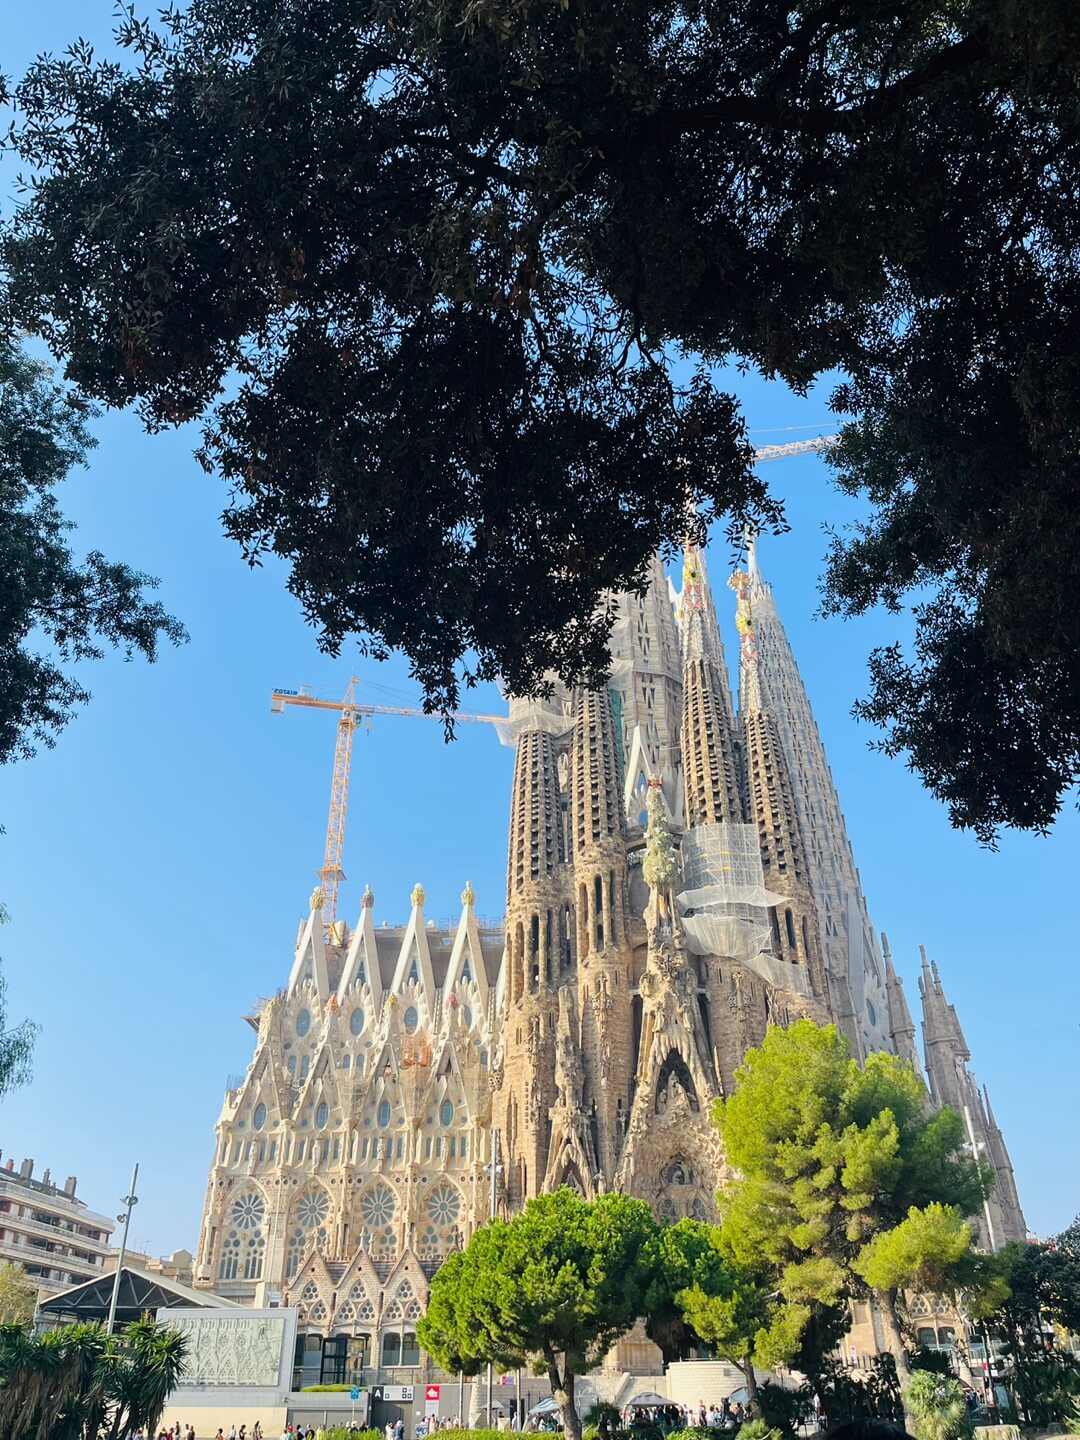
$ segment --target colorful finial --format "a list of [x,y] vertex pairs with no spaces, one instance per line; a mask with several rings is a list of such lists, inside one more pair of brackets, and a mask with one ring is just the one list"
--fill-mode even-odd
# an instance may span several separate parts
[[375,897],[370,884],[366,884],[361,901],[361,905],[363,909],[370,910],[374,907]]
[[418,882],[413,888],[411,894],[411,903],[414,908],[422,908],[426,899],[425,891],[422,885]]
[[321,910],[325,904],[325,895],[320,885],[312,891],[309,901],[309,906],[310,910]]
[[465,887],[461,894],[461,900],[462,906],[468,908],[474,905],[476,898],[475,892],[470,881],[466,881]]

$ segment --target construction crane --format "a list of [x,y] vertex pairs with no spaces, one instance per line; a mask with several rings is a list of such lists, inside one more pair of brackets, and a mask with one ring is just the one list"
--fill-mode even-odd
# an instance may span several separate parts
[[[271,696],[271,714],[283,714],[287,705],[333,711],[339,715],[323,864],[317,872],[324,899],[323,911],[324,927],[329,931],[335,924],[340,884],[345,878],[342,862],[347,811],[353,734],[359,722],[376,715],[386,715],[445,720],[445,716],[416,708],[373,705],[357,701],[354,694],[358,680],[353,676],[341,701],[317,697],[307,688],[273,690]],[[760,447],[755,450],[755,464],[823,451],[836,442],[837,436],[820,436],[802,440]],[[448,717],[456,723],[496,724],[505,721],[505,716],[455,712]]]
[[[329,930],[335,923],[340,882],[345,879],[342,863],[347,810],[353,734],[361,721],[376,715],[385,715],[444,720],[442,713],[430,713],[418,708],[375,705],[357,701],[354,694],[358,680],[353,676],[342,700],[333,700],[317,697],[306,686],[295,689],[273,689],[271,696],[271,714],[283,714],[287,705],[333,711],[339,714],[334,760],[331,794],[323,863],[317,873],[324,899],[323,911],[324,927]],[[505,716],[453,712],[449,717],[453,722],[491,724],[505,721]]]
[[810,453],[818,453],[827,449],[837,442],[838,436],[822,436],[776,445],[757,447],[755,451],[755,464],[759,464]]

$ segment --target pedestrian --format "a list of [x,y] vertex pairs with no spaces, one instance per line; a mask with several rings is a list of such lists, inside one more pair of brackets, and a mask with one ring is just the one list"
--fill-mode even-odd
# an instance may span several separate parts
[[246,1431],[246,1425],[242,1424],[239,1431],[239,1435],[238,1440],[247,1440]]
[[394,1427],[394,1440],[404,1440],[404,1423],[403,1419],[399,1417]]
[[287,1423],[283,1423],[281,1434],[278,1440],[293,1440],[291,1427]]

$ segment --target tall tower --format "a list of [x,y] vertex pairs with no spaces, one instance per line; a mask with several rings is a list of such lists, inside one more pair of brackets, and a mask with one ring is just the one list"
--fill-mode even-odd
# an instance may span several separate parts
[[857,1053],[889,1048],[887,1002],[884,975],[836,789],[806,691],[771,593],[758,568],[755,546],[751,541],[749,561],[750,593],[758,658],[756,673],[761,707],[773,716],[788,764],[794,801],[805,846],[812,892],[817,902],[820,937],[834,1017],[851,1039]]
[[557,737],[570,723],[565,700],[557,692],[550,702],[511,702],[511,725],[517,739],[508,847],[505,984],[501,1062],[496,1072],[495,1115],[507,1164],[504,1182],[510,1205],[516,1205],[539,1192],[547,1169],[552,1107],[556,1098],[556,1075],[550,1037],[556,1026],[558,986],[573,966],[576,938],[565,875],[566,848],[558,773]]
[[929,962],[921,946],[922,968],[919,984],[923,1016],[922,1026],[927,1075],[934,1100],[938,1106],[949,1105],[963,1116],[970,1143],[976,1152],[992,1164],[995,1182],[980,1220],[983,1244],[995,1250],[1008,1240],[1025,1240],[1026,1224],[1019,1202],[1011,1160],[985,1092],[981,1090],[967,1066],[972,1056],[954,1007],[946,999],[936,962]]
[[669,585],[658,555],[653,557],[649,567],[647,587],[642,595],[626,594],[617,597],[618,613],[611,639],[612,667],[610,685],[622,755],[622,795],[625,818],[631,827],[644,824],[649,781],[659,778],[667,811],[676,824],[681,821],[679,726],[681,709],[682,664]]
[[616,1168],[621,1125],[625,1124],[630,1096],[631,1060],[626,1040],[630,1032],[632,971],[626,830],[622,803],[621,752],[610,691],[580,691],[576,697],[569,763],[570,804],[568,818],[577,927],[577,1008],[579,1013],[584,1104],[590,1120],[598,1168],[594,1182],[610,1188]]
[[766,886],[781,900],[769,908],[774,952],[785,963],[806,968],[810,993],[822,1008],[827,1006],[826,983],[821,949],[819,921],[789,767],[775,716],[764,702],[749,575],[737,571],[730,583],[738,598],[737,621],[741,636],[740,696],[745,736],[746,783],[750,816],[757,829]]

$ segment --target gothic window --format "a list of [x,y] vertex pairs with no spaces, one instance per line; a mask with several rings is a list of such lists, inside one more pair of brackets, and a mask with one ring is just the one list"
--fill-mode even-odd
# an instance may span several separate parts
[[335,1324],[349,1324],[355,1320],[355,1312],[354,1308],[351,1304],[347,1303],[337,1309],[335,1316]]
[[310,1013],[307,1009],[303,1009],[299,1013],[296,1020],[296,1033],[299,1038],[304,1038],[310,1029],[311,1021],[311,1017]]
[[401,1302],[411,1299],[414,1293],[410,1282],[406,1279],[399,1287],[396,1293],[396,1299]]
[[255,1108],[253,1116],[253,1125],[256,1130],[261,1130],[265,1124],[266,1118],[266,1108],[264,1104],[260,1102]]
[[403,1019],[404,1030],[407,1035],[413,1035],[417,1030],[419,1021],[418,1012],[416,1006],[410,1005],[405,1011]]
[[315,1121],[317,1128],[325,1128],[329,1118],[329,1110],[328,1105],[324,1102],[320,1102],[316,1111]]
[[257,1190],[248,1190],[239,1195],[231,1204],[228,1217],[230,1226],[222,1252],[219,1278],[231,1280],[240,1277],[246,1280],[261,1279],[265,1243],[264,1226],[265,1216],[265,1202]]
[[383,1318],[385,1323],[391,1323],[400,1322],[404,1317],[403,1308],[395,1298],[385,1309]]
[[317,1323],[326,1321],[327,1316],[326,1308],[321,1299],[311,1310],[306,1317],[308,1321]]
[[470,1005],[463,1005],[462,1014],[466,1029],[471,1029],[473,1022],[473,1014]]
[[226,1280],[232,1280],[237,1278],[241,1245],[240,1233],[234,1228],[227,1235],[223,1243],[219,1271],[219,1279]]
[[389,1124],[391,1116],[391,1107],[389,1101],[384,1099],[380,1102],[377,1112],[377,1123],[380,1128],[385,1128]]
[[301,1304],[308,1305],[316,1301],[319,1297],[318,1285],[313,1281],[309,1281],[305,1286],[300,1296]]
[[365,1020],[365,1016],[363,1008],[359,1006],[352,1011],[349,1024],[350,1032],[354,1037],[359,1036],[363,1031]]
[[302,1259],[310,1248],[323,1249],[327,1239],[326,1224],[329,1213],[329,1198],[325,1190],[316,1185],[308,1188],[302,1192],[294,1203],[287,1249],[286,1276],[291,1277],[297,1273]]
[[453,1124],[454,1114],[454,1107],[451,1099],[445,1099],[441,1104],[439,1114],[440,1122],[443,1127],[448,1127]]

